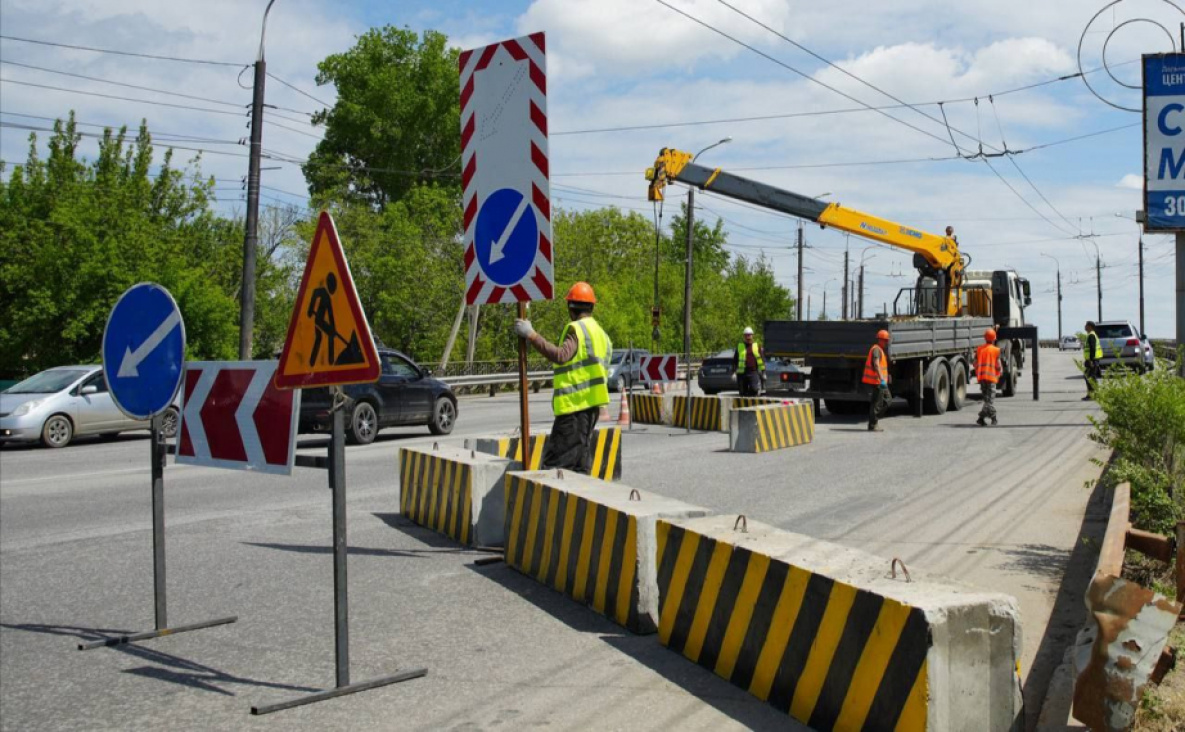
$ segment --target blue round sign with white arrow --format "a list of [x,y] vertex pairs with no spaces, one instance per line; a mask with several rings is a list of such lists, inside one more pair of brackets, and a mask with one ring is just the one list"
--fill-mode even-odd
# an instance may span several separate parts
[[166,289],[154,283],[140,283],[126,290],[117,301],[107,321],[102,344],[103,369],[113,401],[122,412],[133,419],[146,420],[165,410],[177,395],[184,372],[185,336],[184,324],[177,304]]
[[509,287],[520,283],[529,273],[538,253],[538,224],[535,211],[526,197],[515,189],[503,188],[488,196],[481,206],[477,216],[474,239],[475,253],[482,270],[491,281],[500,286]]

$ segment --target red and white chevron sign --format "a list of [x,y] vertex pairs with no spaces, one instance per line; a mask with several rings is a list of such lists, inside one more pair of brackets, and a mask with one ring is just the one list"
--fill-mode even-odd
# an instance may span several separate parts
[[541,32],[462,52],[459,56],[464,244],[464,260],[466,271],[466,301],[469,305],[550,300],[553,296],[553,266],[548,151],[545,35]]
[[293,468],[301,390],[278,390],[272,382],[278,361],[239,361],[235,362],[190,362],[186,364],[182,410],[176,461],[180,463],[289,475]]
[[640,360],[640,377],[641,383],[648,384],[676,381],[678,357],[674,355],[653,355],[651,356],[642,356]]

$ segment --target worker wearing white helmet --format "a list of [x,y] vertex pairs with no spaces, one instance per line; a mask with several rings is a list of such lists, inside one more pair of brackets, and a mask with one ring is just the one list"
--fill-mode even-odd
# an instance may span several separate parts
[[764,385],[765,377],[764,351],[754,340],[754,330],[750,327],[746,327],[743,332],[743,341],[738,344],[734,356],[734,367],[741,396],[758,396]]

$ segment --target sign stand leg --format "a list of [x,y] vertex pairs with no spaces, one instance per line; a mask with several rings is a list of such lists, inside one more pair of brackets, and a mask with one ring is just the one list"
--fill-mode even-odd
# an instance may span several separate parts
[[162,418],[159,414],[151,418],[151,464],[153,531],[153,562],[155,630],[131,634],[79,644],[77,650],[88,650],[96,648],[117,646],[140,640],[144,640],[236,622],[237,616],[229,617],[169,628],[167,622],[167,612],[164,507],[164,470],[167,452],[162,425]]
[[[519,360],[520,398],[521,443],[524,469],[528,469],[532,464],[529,407],[527,375],[527,346],[525,340],[519,339]],[[526,304],[521,302],[518,305],[518,317],[525,320],[527,316]]]
[[328,475],[332,498],[334,581],[335,659],[336,688],[276,704],[253,706],[250,714],[261,715],[425,676],[427,668],[414,669],[389,676],[352,684],[349,675],[349,615],[348,610],[346,492],[345,465],[345,438],[344,415],[345,398],[339,385],[330,388],[334,395],[332,436],[328,452]]

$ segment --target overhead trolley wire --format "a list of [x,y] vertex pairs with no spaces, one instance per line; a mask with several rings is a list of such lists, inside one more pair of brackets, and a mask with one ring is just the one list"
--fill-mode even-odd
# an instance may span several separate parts
[[268,71],[267,76],[283,85],[313,101],[325,107],[332,107],[333,105],[323,101],[293,84],[292,84]]

